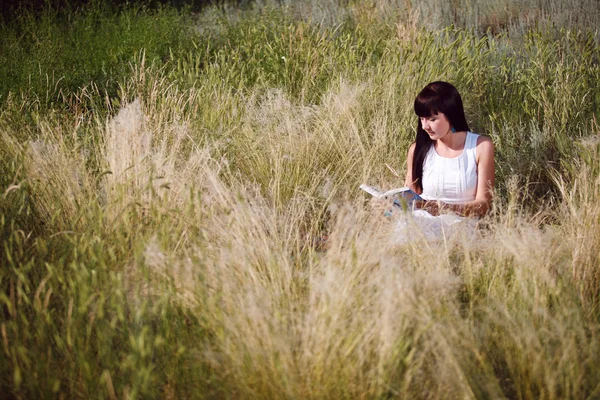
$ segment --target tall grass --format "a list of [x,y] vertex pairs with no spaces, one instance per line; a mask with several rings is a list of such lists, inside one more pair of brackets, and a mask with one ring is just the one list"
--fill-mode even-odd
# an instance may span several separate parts
[[[98,64],[92,58],[79,79],[40,60],[44,45],[31,41],[17,80],[4,82],[0,117],[0,264],[0,392],[8,397],[131,398],[592,398],[600,396],[599,244],[598,49],[596,33],[565,25],[555,28],[544,23],[500,26],[498,34],[466,23],[449,26],[407,2],[305,3],[301,6],[268,4],[242,11],[231,8],[209,9],[193,20],[167,9],[155,12],[125,10],[122,14],[76,14],[69,23],[110,31],[128,17],[149,28],[142,36],[149,46],[131,47],[113,65],[115,87],[94,76]],[[404,172],[404,156],[414,134],[413,98],[420,88],[436,78],[454,82],[463,95],[472,130],[489,134],[496,144],[498,185],[494,208],[474,237],[462,231],[433,243],[415,231],[414,240],[399,245],[394,239],[394,223],[372,213],[357,188],[364,180],[390,187],[400,184],[384,164]],[[112,52],[117,40],[85,45]],[[59,30],[58,22],[49,17],[39,29]],[[37,31],[24,19],[28,31],[24,43]],[[488,3],[471,2],[469,6],[484,10]],[[13,46],[24,46],[13,31]],[[37,63],[42,69],[36,72],[26,67]],[[65,33],[69,44],[80,40]]]

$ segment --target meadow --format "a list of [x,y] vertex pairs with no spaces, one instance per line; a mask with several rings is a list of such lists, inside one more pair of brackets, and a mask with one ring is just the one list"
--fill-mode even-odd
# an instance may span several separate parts
[[[427,0],[303,1],[210,6],[197,13],[171,7],[107,6],[98,1],[80,9],[23,14],[0,25],[0,398],[255,398],[324,399],[363,398],[454,399],[458,398],[563,399],[600,399],[600,34],[600,7],[596,1],[517,0],[446,2]],[[460,233],[432,242],[416,234],[411,243],[398,244],[393,240],[394,221],[374,214],[358,186],[365,181],[388,189],[403,184],[385,165],[404,173],[406,151],[413,140],[417,121],[411,107],[417,91],[433,80],[451,81],[461,92],[471,130],[491,136],[496,148],[496,190],[493,207],[475,237]]]

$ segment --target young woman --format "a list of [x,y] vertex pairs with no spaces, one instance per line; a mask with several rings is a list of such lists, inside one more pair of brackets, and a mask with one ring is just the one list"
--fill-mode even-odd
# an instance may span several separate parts
[[[446,82],[439,81],[428,84],[417,96],[414,102],[414,110],[419,118],[415,142],[410,147],[408,152],[405,185],[421,195],[423,200],[415,203],[416,210],[412,211],[412,219],[428,239],[437,239],[464,224],[459,222],[465,222],[474,229],[476,225],[476,219],[463,217],[481,217],[490,209],[494,182],[494,147],[492,141],[487,137],[470,132],[465,116],[461,97],[454,86]],[[406,242],[411,240],[411,226],[406,218],[401,217],[396,227],[396,242]],[[394,208],[387,202],[373,201],[373,208],[377,210]]]
[[407,160],[407,172],[405,184],[419,194],[425,201],[417,203],[416,207],[425,210],[432,215],[450,212],[464,216],[482,216],[490,209],[494,179],[494,147],[492,141],[487,137],[470,132],[465,117],[462,100],[456,88],[449,83],[438,81],[429,84],[419,93],[414,102],[414,109],[419,119],[415,142],[409,148]]

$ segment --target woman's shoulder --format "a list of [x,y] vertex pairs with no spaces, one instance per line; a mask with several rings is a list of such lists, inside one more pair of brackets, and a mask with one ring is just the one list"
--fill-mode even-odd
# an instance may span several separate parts
[[493,143],[490,137],[485,135],[469,131],[466,133],[471,137],[466,140],[472,139],[471,140],[475,141],[475,146],[478,147],[481,145],[485,147],[489,146],[493,146]]
[[493,142],[490,137],[481,134],[477,134],[476,149],[477,156],[478,160],[481,156],[485,157],[489,157],[489,156],[493,157],[494,153],[494,146]]
[[474,132],[470,131],[467,131],[467,135],[469,138],[470,139],[475,139],[477,140],[477,144],[481,143],[483,141],[491,141],[491,138],[488,136],[484,134]]
[[407,160],[412,163],[412,159],[413,161],[416,146],[416,142],[413,142],[409,147],[407,154]]
[[493,143],[490,137],[480,134],[473,134],[477,136],[477,140],[476,144],[478,148],[480,146],[487,147],[492,146],[493,148]]
[[416,147],[416,142],[412,142],[410,146],[409,147],[408,152],[409,154],[414,153],[414,151]]

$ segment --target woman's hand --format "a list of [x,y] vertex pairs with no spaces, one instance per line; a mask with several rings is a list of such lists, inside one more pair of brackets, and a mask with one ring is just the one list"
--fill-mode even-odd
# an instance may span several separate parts
[[444,203],[438,201],[432,200],[417,200],[413,203],[416,209],[421,209],[426,211],[430,214],[434,216],[439,216],[440,212],[444,205]]
[[482,217],[489,208],[489,203],[485,200],[476,200],[471,202],[460,204],[450,204],[434,200],[427,201],[423,200],[418,200],[414,202],[414,208],[424,210],[428,212],[433,216],[437,216],[443,213],[453,213],[460,216],[469,217],[469,216]]

